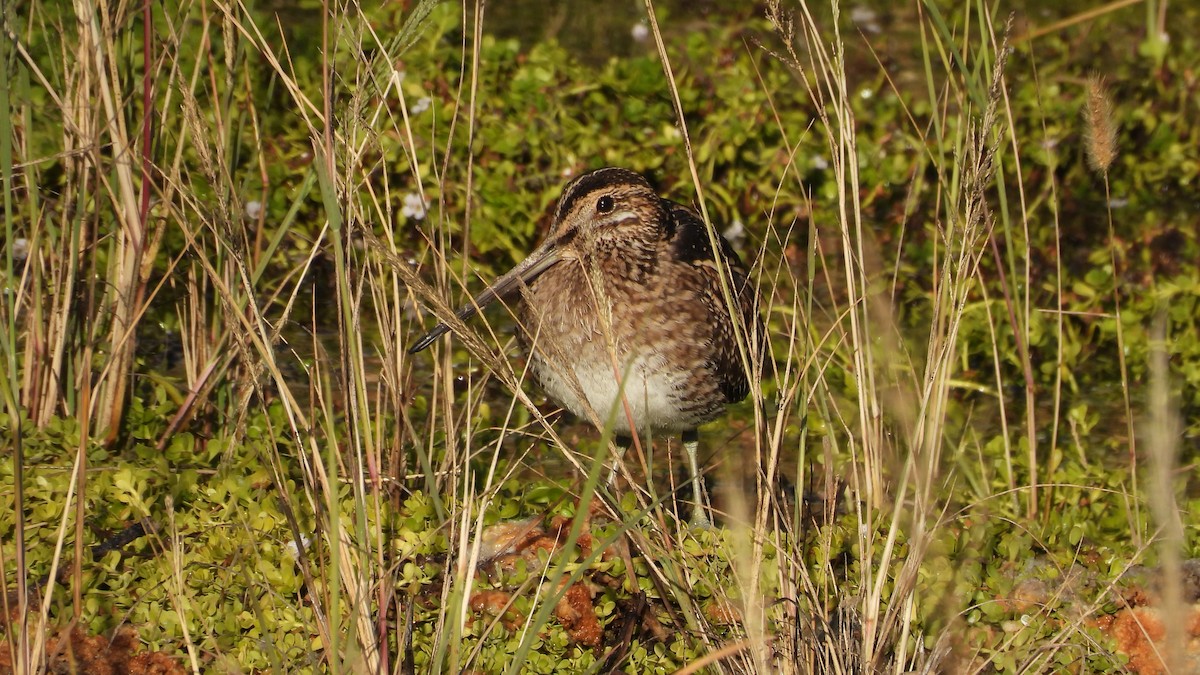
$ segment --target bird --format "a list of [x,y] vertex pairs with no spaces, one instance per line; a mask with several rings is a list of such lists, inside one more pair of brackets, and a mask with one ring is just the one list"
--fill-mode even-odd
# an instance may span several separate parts
[[[624,168],[608,167],[582,174],[563,187],[548,235],[534,251],[455,313],[464,322],[494,301],[518,298],[519,340],[528,355],[531,372],[551,400],[572,413],[602,426],[610,423],[621,453],[633,437],[659,432],[680,433],[686,451],[694,499],[690,523],[700,526],[711,524],[702,495],[702,479],[698,464],[699,426],[718,418],[729,404],[744,400],[757,376],[765,336],[756,287],[740,258],[725,238],[709,230],[695,210],[660,196],[644,176]],[[414,343],[408,353],[421,352],[451,328],[443,321]],[[718,265],[724,266],[734,312],[730,311]]]

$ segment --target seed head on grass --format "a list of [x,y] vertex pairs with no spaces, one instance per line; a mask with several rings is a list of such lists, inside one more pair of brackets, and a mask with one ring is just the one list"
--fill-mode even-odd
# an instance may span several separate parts
[[1094,170],[1107,174],[1117,152],[1117,128],[1114,118],[1112,101],[1102,76],[1090,75],[1086,83],[1086,102],[1084,108],[1085,132],[1085,148],[1089,165]]

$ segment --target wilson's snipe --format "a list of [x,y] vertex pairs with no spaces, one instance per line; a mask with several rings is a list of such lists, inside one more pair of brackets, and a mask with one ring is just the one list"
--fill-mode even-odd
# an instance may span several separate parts
[[[558,203],[549,237],[534,252],[456,313],[464,321],[494,300],[520,293],[522,340],[529,352],[533,374],[552,399],[575,414],[598,423],[614,418],[613,431],[620,437],[657,431],[682,432],[693,481],[693,523],[707,522],[697,463],[697,427],[720,416],[727,404],[743,400],[750,390],[747,365],[754,364],[764,333],[758,312],[756,293],[739,258],[727,242],[717,234],[718,253],[725,262],[746,350],[744,363],[724,296],[709,232],[693,210],[658,196],[643,176],[621,168],[606,168],[579,177],[566,186]],[[422,350],[450,329],[443,322],[410,347],[410,354]]]

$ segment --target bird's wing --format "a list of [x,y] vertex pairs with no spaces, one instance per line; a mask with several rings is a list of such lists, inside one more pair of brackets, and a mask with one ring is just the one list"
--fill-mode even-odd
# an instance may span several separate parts
[[[707,288],[706,296],[719,299],[724,297],[710,236],[701,218],[692,210],[679,204],[667,202],[670,217],[667,227],[668,250],[675,262],[690,265],[699,271]],[[759,363],[765,341],[765,330],[759,313],[757,289],[750,278],[746,267],[728,241],[717,232],[716,240],[721,258],[728,266],[731,289],[738,307],[746,340],[751,349],[750,357],[751,364]],[[749,383],[733,333],[732,321],[718,321],[716,325],[718,332],[711,352],[710,367],[720,378],[720,389],[729,403],[741,401],[749,392]],[[722,301],[713,311],[715,315],[728,317],[728,310]]]

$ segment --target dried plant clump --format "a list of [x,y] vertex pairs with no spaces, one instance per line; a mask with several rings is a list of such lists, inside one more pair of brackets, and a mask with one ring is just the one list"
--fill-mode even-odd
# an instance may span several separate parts
[[[547,565],[568,539],[574,519],[556,514],[544,527],[539,517],[498,523],[485,529],[480,538],[480,583],[491,584],[502,578],[502,573],[512,573],[522,568],[538,576],[547,574]],[[562,580],[559,584],[561,595],[554,608],[553,614],[573,642],[591,648],[599,648],[604,644],[605,631],[594,603],[595,594],[602,588],[620,588],[620,580],[601,572],[592,572],[579,582],[572,583]],[[468,602],[472,612],[486,617],[497,618],[507,630],[515,632],[521,628],[527,617],[512,606],[517,589],[508,586],[503,588],[484,588],[472,594]],[[590,555],[598,543],[590,528],[594,517],[603,513],[599,501],[593,501],[587,515],[587,529],[578,536],[576,543],[582,556]],[[623,539],[605,547],[600,560],[629,559],[630,552]]]
[[[1128,670],[1139,675],[1151,675],[1168,671],[1163,659],[1166,652],[1167,627],[1169,619],[1163,611],[1156,607],[1135,607],[1120,610],[1116,614],[1101,617],[1097,624],[1101,631],[1111,636],[1116,643],[1118,652],[1128,656]],[[1186,651],[1184,657],[1188,668],[1186,672],[1198,672],[1194,669],[1200,665],[1200,607],[1192,606],[1184,620],[1184,629],[1186,636]]]
[[[85,634],[77,624],[72,626],[49,638],[46,645],[47,669],[55,673],[87,673],[97,675],[121,674],[140,675],[181,675],[187,672],[179,662],[164,652],[141,652],[137,632],[127,626],[118,630],[110,637]],[[0,674],[15,672],[13,656],[10,652],[8,644],[0,644]]]

